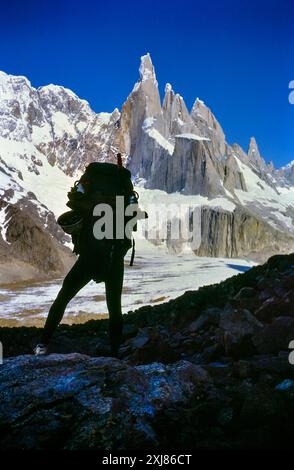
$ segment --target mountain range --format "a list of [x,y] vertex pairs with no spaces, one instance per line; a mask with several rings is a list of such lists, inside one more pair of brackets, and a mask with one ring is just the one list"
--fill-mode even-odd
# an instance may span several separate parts
[[[155,71],[149,54],[141,56],[140,77],[120,110],[116,109],[111,113],[95,113],[87,102],[63,86],[51,85],[34,88],[27,78],[0,73],[0,245],[1,283],[29,279],[42,279],[62,275],[74,261],[69,237],[62,232],[56,222],[56,217],[66,210],[67,191],[80,176],[89,162],[96,161],[115,162],[116,152],[121,151],[125,164],[131,171],[141,198],[140,203],[143,207],[151,202],[178,202],[201,207],[201,244],[193,253],[203,256],[246,257],[261,260],[274,253],[287,253],[294,249],[294,161],[278,169],[263,159],[254,136],[249,140],[247,152],[240,145],[228,143],[221,125],[206,104],[197,98],[189,112],[182,96],[174,91],[170,84],[166,84],[164,98],[161,102]],[[154,244],[164,243],[169,251],[178,253],[191,247],[183,240],[153,240]]]

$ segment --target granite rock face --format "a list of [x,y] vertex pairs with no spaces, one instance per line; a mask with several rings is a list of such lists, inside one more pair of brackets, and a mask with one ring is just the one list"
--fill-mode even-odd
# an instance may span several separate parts
[[229,257],[235,257],[248,256],[249,258],[262,260],[268,257],[274,252],[286,253],[290,251],[293,243],[292,237],[281,233],[262,221],[249,211],[242,208],[238,207],[232,212],[216,208],[203,207],[201,213],[201,229],[202,233],[200,246],[194,253],[200,256]]

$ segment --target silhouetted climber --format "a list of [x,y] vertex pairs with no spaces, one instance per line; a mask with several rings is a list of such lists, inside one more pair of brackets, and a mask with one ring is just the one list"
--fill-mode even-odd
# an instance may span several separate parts
[[[111,350],[112,355],[116,356],[122,340],[122,331],[123,323],[121,307],[121,299],[124,271],[124,256],[132,246],[131,235],[132,228],[126,235],[125,224],[133,218],[124,216],[122,220],[124,238],[116,238],[116,196],[123,196],[124,205],[134,204],[135,211],[137,207],[138,196],[133,187],[130,176],[130,172],[122,166],[121,155],[118,153],[118,164],[94,162],[88,165],[85,172],[81,178],[74,186],[68,194],[69,200],[67,204],[72,210],[59,217],[58,221],[64,230],[71,234],[74,245],[73,251],[80,256],[65,278],[61,289],[51,307],[47,318],[40,342],[34,349],[36,355],[48,354],[48,346],[53,334],[63,317],[65,309],[70,300],[91,280],[98,282],[105,281],[106,299],[109,314],[109,330]],[[93,230],[97,221],[102,220],[103,215],[93,215],[94,207],[101,203],[109,205],[113,210],[113,216],[111,220],[113,227],[113,237],[98,239],[94,235]],[[133,249],[130,265],[133,263],[134,253],[134,240]],[[148,214],[140,212],[145,218]],[[132,230],[137,230],[135,225]]]

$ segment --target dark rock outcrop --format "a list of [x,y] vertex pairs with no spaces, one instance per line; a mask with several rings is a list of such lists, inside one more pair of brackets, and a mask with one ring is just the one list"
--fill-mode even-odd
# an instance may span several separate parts
[[[4,449],[15,448],[16,438],[18,442],[17,447],[27,449],[61,448],[66,449],[105,449],[157,447],[161,438],[152,427],[153,417],[178,404],[185,405],[193,395],[204,396],[208,393],[211,381],[206,371],[187,361],[180,361],[172,365],[154,363],[143,366],[131,366],[118,360],[104,357],[92,358],[78,354],[52,355],[42,358],[26,356],[8,360],[0,370],[0,402],[1,430],[10,430],[16,427],[16,432],[9,432],[1,439],[0,448]],[[19,440],[17,428],[22,428],[22,436]],[[27,391],[22,376],[30,384]],[[6,391],[10,388],[14,389],[12,396]]]

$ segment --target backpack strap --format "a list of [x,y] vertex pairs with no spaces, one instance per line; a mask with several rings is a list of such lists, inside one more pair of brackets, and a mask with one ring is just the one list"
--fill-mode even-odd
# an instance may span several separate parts
[[118,153],[117,156],[117,164],[118,168],[122,168],[123,167],[122,162],[122,157],[121,153]]
[[132,251],[130,263],[130,266],[134,266],[133,265],[135,254],[135,240],[133,237],[132,244]]

